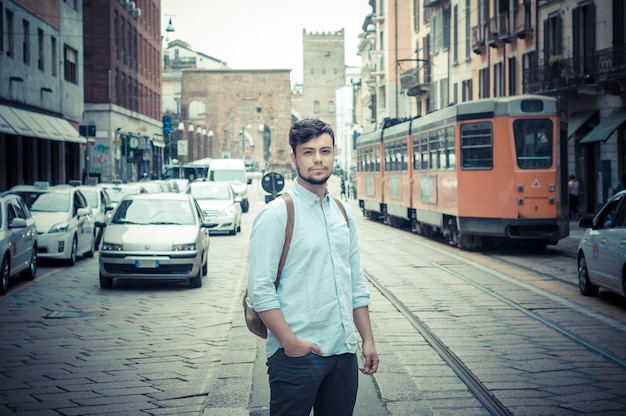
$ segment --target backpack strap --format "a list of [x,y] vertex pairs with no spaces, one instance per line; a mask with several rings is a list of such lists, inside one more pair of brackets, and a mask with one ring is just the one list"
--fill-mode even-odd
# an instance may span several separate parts
[[286,192],[280,196],[285,200],[287,212],[287,220],[285,232],[285,240],[278,269],[277,277],[274,283],[276,289],[277,289],[282,271],[289,249],[293,233],[294,225],[294,204],[292,199],[289,193]]
[[336,203],[343,215],[346,222],[347,225],[348,223],[348,221],[347,214],[344,207],[340,201],[337,197],[333,197]]

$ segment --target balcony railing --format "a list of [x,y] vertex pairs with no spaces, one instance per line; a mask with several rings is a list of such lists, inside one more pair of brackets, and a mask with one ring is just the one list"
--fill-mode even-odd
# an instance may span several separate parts
[[430,73],[428,66],[422,67],[415,67],[406,71],[401,74],[401,88],[407,90],[407,95],[412,96],[416,96],[426,94],[430,91],[430,84],[431,80]]
[[481,25],[477,25],[472,27],[472,48],[473,52],[477,54],[481,54],[485,53],[485,41],[484,30],[485,26]]
[[500,47],[503,43],[499,36],[498,25],[498,17],[491,17],[487,24],[486,37],[487,35],[487,42],[490,47]]
[[531,10],[531,6],[530,2],[525,4],[521,4],[516,6],[514,10],[514,30],[515,34],[518,38],[523,39],[533,34],[532,14]]
[[553,57],[548,61],[537,67],[525,70],[523,75],[524,89],[525,93],[538,93],[583,85],[602,84],[608,84],[626,81],[626,49],[624,45],[601,50],[579,59],[565,58],[558,56]]

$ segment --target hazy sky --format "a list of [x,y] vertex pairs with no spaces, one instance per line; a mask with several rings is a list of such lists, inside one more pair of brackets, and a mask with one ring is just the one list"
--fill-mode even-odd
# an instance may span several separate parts
[[[178,39],[189,43],[194,50],[226,62],[233,69],[291,69],[291,82],[302,82],[302,30],[309,32],[335,32],[343,28],[345,32],[346,55],[346,64],[352,66],[360,66],[361,61],[357,54],[358,36],[366,16],[372,12],[367,0],[161,0],[162,35],[170,41]],[[164,32],[171,17],[175,29],[174,33]]]

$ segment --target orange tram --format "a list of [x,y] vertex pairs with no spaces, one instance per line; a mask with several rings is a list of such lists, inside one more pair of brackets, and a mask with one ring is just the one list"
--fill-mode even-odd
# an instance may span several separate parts
[[357,140],[357,194],[364,217],[398,227],[406,227],[424,236],[444,238],[450,243],[469,250],[480,248],[486,241],[519,240],[530,246],[542,249],[569,235],[569,218],[567,180],[567,109],[565,100],[547,96],[523,95],[464,102],[423,116],[394,123],[387,121],[382,128],[362,134]]

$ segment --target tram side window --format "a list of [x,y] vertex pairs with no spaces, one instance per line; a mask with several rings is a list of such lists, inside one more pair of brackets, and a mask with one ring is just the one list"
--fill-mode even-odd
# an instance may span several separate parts
[[422,135],[421,133],[421,170],[428,170],[429,167],[428,162],[429,153],[428,148],[428,138],[427,133],[423,133]]
[[450,126],[446,128],[446,164],[447,168],[452,169],[456,169],[455,139],[455,130],[454,126]]
[[488,122],[481,122],[479,123],[472,123],[462,124],[460,132],[461,150],[461,167],[465,170],[478,170],[491,169],[493,166],[493,133],[492,124]]
[[438,151],[439,151],[438,147],[436,131],[434,130],[429,132],[430,155],[429,161],[431,170],[435,170],[438,169]]
[[375,149],[374,147],[374,169],[371,169],[376,172],[380,172],[380,147],[376,147]]
[[548,119],[524,119],[514,121],[513,125],[515,140],[516,153],[518,166],[522,169],[543,169],[551,167],[553,163],[552,152],[553,145],[552,128],[552,121]]
[[408,163],[407,161],[408,157],[407,140],[403,139],[400,144],[399,152],[399,156],[400,164],[399,169],[405,171],[408,169]]

